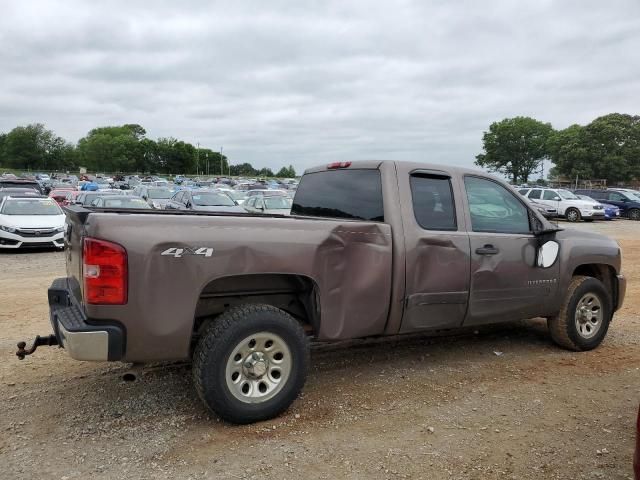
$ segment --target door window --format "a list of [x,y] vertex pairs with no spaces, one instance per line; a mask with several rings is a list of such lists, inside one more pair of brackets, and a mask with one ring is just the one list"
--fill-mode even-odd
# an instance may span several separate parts
[[528,198],[536,200],[536,199],[540,199],[541,197],[542,190],[538,189],[533,189],[528,196]]
[[456,216],[451,183],[449,178],[429,175],[413,174],[410,178],[410,185],[411,189],[414,214],[417,222],[423,229],[430,230],[457,230]]
[[609,200],[614,201],[622,202],[624,201],[626,197],[621,194],[617,192],[610,192],[609,195]]
[[179,192],[174,196],[172,200],[175,202],[180,203],[184,194],[184,192]]
[[518,233],[530,233],[529,211],[525,205],[520,201],[509,190],[498,183],[490,180],[477,177],[467,176],[464,181],[468,200],[473,232]]
[[543,200],[556,201],[558,201],[555,199],[559,198],[559,196],[555,191],[549,190],[545,190],[543,194]]

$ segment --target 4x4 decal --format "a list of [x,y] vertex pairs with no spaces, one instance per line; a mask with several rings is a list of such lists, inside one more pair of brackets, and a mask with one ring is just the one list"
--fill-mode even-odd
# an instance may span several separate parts
[[163,256],[171,256],[175,258],[180,258],[187,255],[201,255],[205,257],[211,257],[213,253],[213,248],[207,247],[202,247],[192,248],[188,247],[182,248],[172,247],[167,249],[160,254]]

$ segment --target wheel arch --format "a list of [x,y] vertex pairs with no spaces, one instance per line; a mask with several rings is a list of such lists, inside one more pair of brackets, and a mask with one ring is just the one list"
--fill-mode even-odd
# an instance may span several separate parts
[[194,314],[193,334],[197,336],[207,322],[216,317],[228,309],[239,305],[254,304],[261,304],[270,305],[285,311],[302,324],[308,334],[316,335],[320,327],[320,302],[319,289],[316,281],[308,276],[296,274],[270,273],[257,273],[226,276],[214,279],[205,285],[200,292]]
[[585,263],[575,267],[572,273],[572,278],[579,276],[585,276],[595,278],[602,282],[610,297],[612,303],[613,311],[617,310],[617,305],[615,305],[618,297],[617,293],[616,271],[614,267],[608,264],[594,263]]

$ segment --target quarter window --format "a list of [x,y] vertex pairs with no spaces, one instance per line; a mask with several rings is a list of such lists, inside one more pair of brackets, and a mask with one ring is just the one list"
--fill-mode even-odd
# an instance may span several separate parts
[[417,222],[421,227],[427,230],[457,230],[453,197],[450,179],[446,177],[427,175],[415,174],[410,176],[410,185],[411,189],[414,214]]
[[515,195],[497,182],[477,177],[467,176],[465,180],[465,185],[469,206],[473,232],[518,233],[530,233],[529,212],[525,205],[517,199]]

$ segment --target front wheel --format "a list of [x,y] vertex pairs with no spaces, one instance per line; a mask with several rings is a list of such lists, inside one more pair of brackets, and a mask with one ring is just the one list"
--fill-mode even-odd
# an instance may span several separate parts
[[554,342],[560,346],[570,350],[581,351],[594,349],[602,342],[607,333],[612,314],[612,310],[610,296],[602,282],[595,278],[583,276],[575,276],[570,284],[560,312],[557,316],[549,318],[548,325],[551,336]]
[[572,222],[577,222],[581,220],[581,215],[579,210],[575,208],[569,208],[565,213],[565,214],[567,221]]
[[207,327],[199,340],[195,350],[193,362],[193,379],[199,396],[208,408],[229,422],[243,424],[269,419],[286,410],[295,399],[305,383],[309,360],[309,344],[305,333],[300,324],[284,311],[268,305],[246,305],[229,309],[217,318]]
[[631,209],[628,214],[629,218],[629,219],[637,221],[640,220],[640,209],[634,208],[636,209]]

